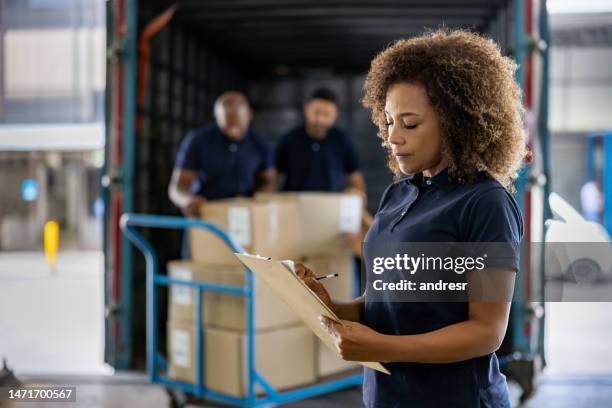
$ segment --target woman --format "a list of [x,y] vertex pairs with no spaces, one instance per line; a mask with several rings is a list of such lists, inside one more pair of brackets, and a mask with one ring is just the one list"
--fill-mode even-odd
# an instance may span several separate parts
[[[398,41],[374,58],[364,86],[364,105],[371,110],[388,153],[388,163],[397,178],[383,195],[372,226],[365,238],[365,244],[399,242],[503,242],[517,244],[523,238],[522,216],[510,192],[524,155],[525,138],[522,126],[520,89],[514,79],[516,64],[502,54],[492,41],[468,32],[440,30],[413,39]],[[363,397],[366,407],[507,407],[509,402],[506,380],[500,372],[494,351],[500,346],[506,330],[510,307],[507,301],[488,302],[473,300],[461,303],[421,303],[372,301],[370,291],[349,303],[340,303],[332,300],[313,272],[303,265],[298,265],[297,273],[343,321],[344,326],[323,318],[322,322],[334,337],[338,350],[345,360],[384,362],[392,373],[388,375],[365,368]],[[518,250],[485,271],[506,278],[512,285],[519,266]]]

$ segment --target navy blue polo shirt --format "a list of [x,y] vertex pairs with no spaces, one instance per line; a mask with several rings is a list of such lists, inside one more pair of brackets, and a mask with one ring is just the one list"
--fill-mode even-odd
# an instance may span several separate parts
[[208,199],[214,199],[229,198],[239,196],[252,196],[257,186],[257,173],[273,167],[273,159],[271,150],[250,128],[240,141],[233,141],[223,134],[217,124],[212,124],[190,132],[182,142],[178,152],[175,167],[178,168],[198,172],[197,181],[193,187],[193,192]]
[[323,139],[316,139],[309,136],[303,125],[292,130],[281,139],[276,151],[276,166],[278,171],[286,176],[282,191],[343,191],[346,187],[346,179],[347,175],[359,169],[359,161],[355,147],[350,137],[338,128],[332,127]]
[[[383,195],[372,226],[364,239],[365,243],[415,242],[498,242],[519,243],[523,234],[523,221],[518,205],[510,193],[496,180],[483,174],[475,182],[463,184],[449,180],[448,171],[444,170],[431,178],[424,177],[421,173],[407,177],[387,188]],[[496,354],[491,354],[451,364],[389,363],[390,376],[365,367],[363,396],[366,407],[467,407],[504,407],[509,397],[505,377],[500,373]],[[429,332],[468,319],[468,302],[374,302],[366,291],[363,323],[381,333],[392,335],[411,335]],[[518,250],[512,256],[504,258],[497,265],[519,270],[519,257]],[[368,263],[368,252],[364,251]]]

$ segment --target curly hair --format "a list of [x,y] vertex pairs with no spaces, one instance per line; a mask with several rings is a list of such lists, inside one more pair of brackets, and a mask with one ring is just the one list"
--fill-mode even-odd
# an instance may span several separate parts
[[387,91],[394,83],[403,82],[418,84],[425,89],[430,103],[437,113],[441,131],[442,145],[442,155],[449,163],[449,177],[459,182],[468,182],[474,180],[479,172],[486,172],[511,191],[525,154],[525,134],[522,121],[523,108],[521,98],[521,90],[514,77],[517,66],[513,60],[503,55],[497,45],[491,40],[467,31],[440,29],[414,38],[397,41],[378,54],[373,60],[363,88],[364,92],[363,105],[372,110],[372,119],[379,129],[379,136],[388,152],[388,165],[398,180],[400,175],[399,167],[390,151],[384,110]]

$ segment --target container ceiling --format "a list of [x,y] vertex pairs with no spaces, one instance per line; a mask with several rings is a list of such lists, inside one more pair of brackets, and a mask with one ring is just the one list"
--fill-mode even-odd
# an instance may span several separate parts
[[[448,27],[453,28],[470,28],[483,32],[510,0],[301,0],[182,0],[175,19],[181,24],[201,33],[204,40],[233,59],[250,67],[269,68],[280,70],[301,67],[333,67],[337,69],[361,70],[366,69],[372,57],[393,40],[421,33],[428,28]],[[159,0],[159,10],[173,3]]]

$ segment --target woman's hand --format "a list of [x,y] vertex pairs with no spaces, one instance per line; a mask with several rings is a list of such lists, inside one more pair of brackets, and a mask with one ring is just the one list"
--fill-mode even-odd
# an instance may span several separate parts
[[349,361],[384,361],[383,351],[384,347],[381,347],[383,335],[360,323],[346,320],[342,320],[342,325],[324,316],[319,316],[321,323],[328,331],[333,338],[337,349],[343,359]]
[[295,273],[333,312],[334,308],[334,304],[329,294],[323,285],[316,278],[316,274],[302,263],[295,263]]

